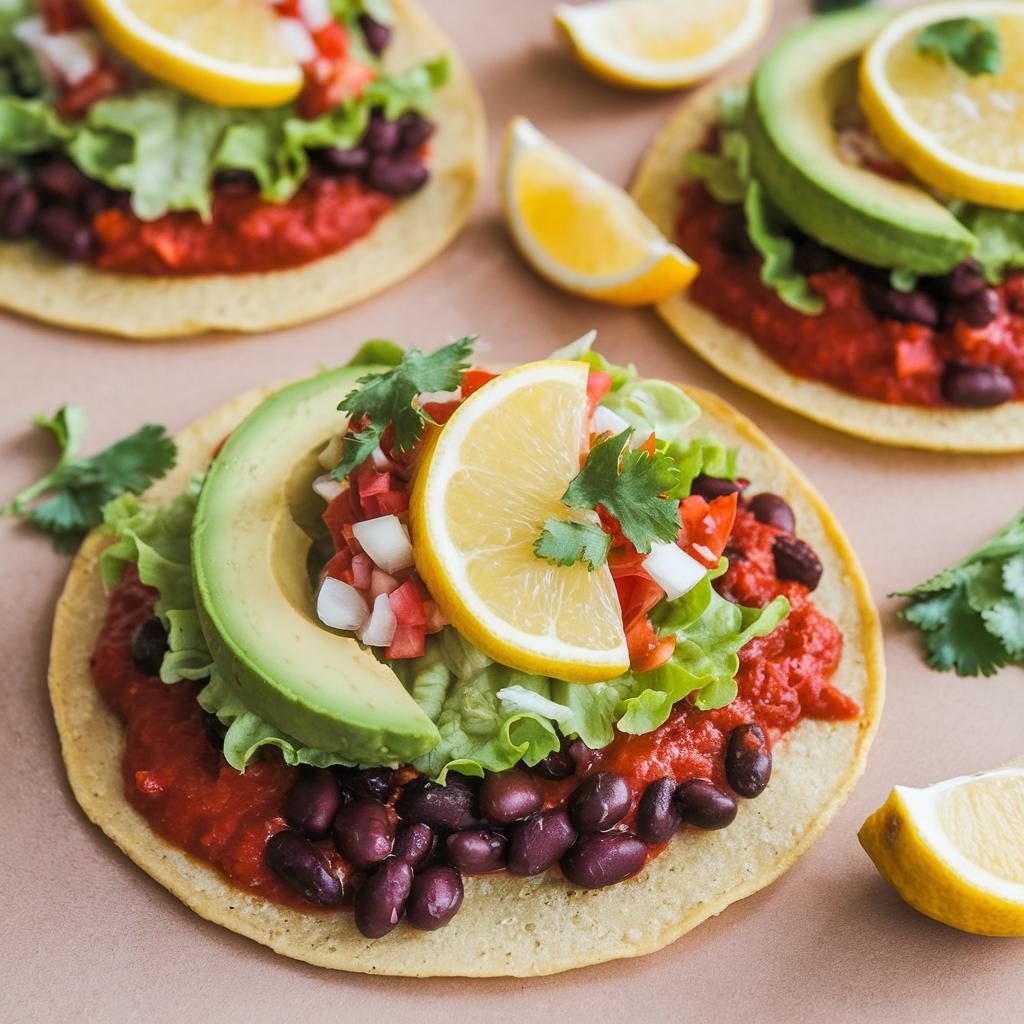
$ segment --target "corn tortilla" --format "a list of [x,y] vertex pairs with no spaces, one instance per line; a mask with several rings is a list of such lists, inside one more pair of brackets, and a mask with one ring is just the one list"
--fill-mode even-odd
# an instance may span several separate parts
[[[705,412],[696,429],[741,448],[741,468],[756,488],[774,490],[793,504],[801,535],[816,549],[826,569],[815,600],[843,631],[845,649],[834,682],[863,706],[863,717],[855,722],[803,721],[776,746],[771,784],[756,801],[742,801],[737,820],[722,832],[683,831],[636,878],[602,890],[582,891],[551,875],[524,879],[508,875],[467,878],[464,906],[448,927],[436,932],[419,932],[403,924],[384,939],[372,941],[359,936],[349,913],[306,913],[282,907],[235,888],[218,871],[161,840],[125,799],[121,769],[123,728],[101,699],[90,674],[90,659],[108,607],[96,563],[108,539],[94,531],[77,555],[56,611],[49,675],[50,692],[69,780],[82,809],[134,862],[201,916],[295,959],[334,969],[399,976],[535,976],[652,952],[774,880],[806,851],[837,812],[861,773],[883,704],[884,670],[879,622],[858,559],[823,501],[789,461],[752,423],[710,393],[690,390]],[[270,392],[266,390],[241,396],[185,430],[178,438],[179,460],[173,473],[153,487],[149,497],[163,501],[180,491],[191,474],[204,468],[216,443]]]
[[[729,326],[688,298],[684,291],[657,305],[657,311],[679,338],[726,377],[777,404],[830,427],[881,444],[952,452],[997,453],[1024,451],[1024,401],[1011,402],[984,411],[891,404],[857,397],[820,382],[792,375],[758,347],[746,334]],[[683,206],[678,189],[688,179],[683,166],[687,155],[700,147],[716,118],[716,102],[722,83],[706,87],[687,98],[653,142],[642,161],[631,191],[644,212],[672,239]]]
[[212,331],[260,332],[286,327],[344,309],[406,278],[441,252],[454,238],[469,216],[484,164],[485,122],[481,102],[467,70],[451,44],[413,0],[395,0],[396,29],[384,63],[398,71],[446,54],[452,71],[448,84],[438,92],[434,117],[438,129],[431,143],[429,183],[417,194],[396,204],[367,235],[338,252],[301,267],[268,273],[163,278],[107,272],[64,260],[32,242],[0,244],[0,306],[27,317],[67,327],[135,338],[173,337]]

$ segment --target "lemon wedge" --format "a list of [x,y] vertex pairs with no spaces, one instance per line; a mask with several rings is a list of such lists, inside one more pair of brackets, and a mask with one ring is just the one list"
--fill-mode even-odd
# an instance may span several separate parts
[[644,89],[674,89],[710,76],[751,47],[765,33],[773,10],[769,0],[603,0],[580,5],[558,4],[554,10],[555,21],[577,60],[596,76],[615,84]]
[[280,105],[295,97],[303,87],[304,73],[288,48],[280,29],[280,19],[264,0],[84,0],[97,29],[115,50],[150,75],[210,103],[225,106],[266,107]]
[[699,268],[685,253],[666,239],[626,192],[605,180],[549,140],[527,120],[519,116],[509,123],[501,173],[503,201],[509,230],[525,259],[545,278],[565,290],[610,303],[625,305],[643,305],[662,301],[687,286]]
[[[866,50],[860,68],[861,105],[881,143],[923,182],[951,196],[983,204],[1012,209],[1024,209],[1024,6],[1017,0],[974,0],[913,7],[893,19]],[[1002,69],[998,74],[971,75],[951,62],[915,51],[915,39],[926,26],[958,18],[991,19],[1003,42]]]
[[959,777],[922,789],[896,786],[884,804],[866,820],[859,833],[860,841],[882,875],[891,882],[905,901],[928,916],[964,931],[987,935],[1024,935],[1024,767],[1012,766],[969,777]]
[[442,429],[429,438],[413,487],[409,518],[417,568],[430,592],[457,630],[493,659],[519,670],[576,682],[594,682],[616,677],[630,666],[616,591],[607,565],[590,573],[582,563],[564,568],[536,556],[533,547],[549,516],[566,517],[560,498],[578,470],[587,423],[587,366],[576,361],[552,360],[524,365],[500,376],[469,396]]

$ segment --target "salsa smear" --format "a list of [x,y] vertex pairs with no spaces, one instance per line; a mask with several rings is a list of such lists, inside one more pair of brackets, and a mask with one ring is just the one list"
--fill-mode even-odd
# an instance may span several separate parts
[[[810,547],[792,535],[792,515],[781,498],[764,494],[741,500],[729,538],[730,570],[715,582],[723,596],[753,606],[784,593],[793,610],[771,635],[751,641],[741,651],[737,699],[726,707],[704,713],[683,700],[660,728],[642,737],[620,734],[602,751],[569,741],[532,769],[515,768],[478,781],[451,774],[443,788],[410,769],[298,769],[285,765],[274,750],[239,774],[220,753],[221,726],[196,703],[197,683],[163,684],[157,676],[165,645],[158,621],[152,618],[155,595],[130,568],[113,593],[91,666],[99,692],[124,724],[126,740],[122,763],[125,797],[161,837],[222,872],[235,886],[281,904],[311,909],[356,903],[357,922],[366,934],[373,932],[375,908],[358,897],[365,870],[380,859],[372,845],[384,837],[399,888],[404,862],[415,866],[438,861],[415,876],[432,887],[433,912],[413,893],[408,912],[412,924],[436,928],[457,910],[462,897],[460,874],[504,870],[530,875],[554,866],[576,837],[576,826],[591,833],[563,865],[577,885],[607,885],[610,872],[632,874],[659,852],[681,819],[694,828],[725,828],[736,814],[737,796],[756,797],[769,782],[772,747],[805,718],[840,720],[857,718],[859,705],[831,684],[842,654],[842,634],[809,597],[822,569]],[[312,835],[318,861],[296,865],[289,825]],[[695,486],[714,501],[724,490],[738,491],[730,481],[698,478]],[[681,783],[687,801],[668,799]]]
[[788,306],[760,280],[761,259],[747,238],[740,208],[719,205],[700,183],[688,183],[682,190],[684,212],[679,217],[675,239],[702,267],[688,294],[692,300],[747,337],[784,369],[799,377],[820,381],[848,393],[881,402],[929,407],[957,406],[977,409],[1024,398],[1024,273],[1010,274],[1000,286],[988,286],[978,267],[969,260],[945,278],[922,279],[914,291],[903,294],[890,286],[887,273],[854,262],[806,238],[797,240],[796,265],[826,302],[824,312],[810,316]]

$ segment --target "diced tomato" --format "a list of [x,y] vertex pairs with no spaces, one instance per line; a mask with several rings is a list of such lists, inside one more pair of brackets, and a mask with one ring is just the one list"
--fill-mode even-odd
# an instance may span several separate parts
[[449,420],[461,403],[457,399],[445,402],[434,402],[425,404],[423,407],[424,412],[436,423],[443,424]]
[[407,493],[393,490],[376,497],[376,503],[378,511],[378,515],[384,515],[397,514],[408,510],[409,504],[409,497]]
[[679,544],[689,554],[708,568],[714,568],[726,547],[736,515],[738,495],[734,493],[708,502],[700,495],[692,495],[681,501],[680,512],[682,524],[679,536]]
[[416,584],[409,579],[389,595],[389,601],[399,627],[408,626],[414,626],[425,627],[427,620],[427,611],[422,597]]
[[646,657],[658,644],[659,639],[648,616],[641,616],[626,628],[625,632],[631,665]]
[[78,0],[41,0],[40,10],[47,32],[51,34],[59,34],[79,29],[90,27],[90,23]]
[[352,585],[361,590],[365,590],[369,589],[374,565],[369,556],[363,553],[352,556],[351,562],[352,576]]
[[622,612],[622,620],[627,631],[639,618],[645,618],[664,596],[664,590],[644,572],[627,577],[615,579],[614,581]]
[[312,37],[317,48],[321,55],[330,60],[339,60],[348,54],[348,40],[345,30],[339,22],[332,20],[312,33]]
[[355,496],[351,487],[346,487],[338,496],[331,501],[323,515],[323,519],[333,539],[335,548],[339,550],[347,546],[347,542],[344,532],[344,527],[358,520],[360,515]]
[[364,519],[372,519],[377,518],[381,515],[379,501],[379,497],[375,495],[370,495],[361,499]]
[[361,502],[365,505],[365,499],[370,496],[383,494],[391,490],[391,476],[389,472],[379,473],[368,466],[358,471],[357,482]]
[[82,116],[93,104],[106,97],[122,90],[127,85],[127,78],[119,68],[106,64],[101,64],[98,68],[63,93],[56,106],[59,113],[63,116],[73,118]]
[[677,639],[673,636],[669,636],[659,640],[646,654],[639,658],[631,661],[631,668],[637,673],[649,672],[659,667],[671,658],[675,649]]
[[428,635],[438,633],[449,624],[446,617],[436,602],[429,600],[424,602],[425,606],[427,619],[425,627],[425,630]]
[[392,660],[396,660],[421,657],[424,653],[425,647],[425,627],[421,625],[415,625],[405,626],[399,625],[396,629],[392,644],[387,648],[386,657]]
[[307,74],[306,84],[299,101],[300,115],[308,119],[313,119],[337,107],[344,101],[360,95],[364,88],[375,76],[374,68],[350,57],[335,62],[322,56],[306,68]]
[[470,369],[464,374],[461,385],[461,391],[463,399],[467,398],[482,387],[491,380],[495,378],[496,375],[481,369]]
[[330,577],[354,585],[354,574],[352,570],[353,555],[346,547],[342,547],[337,552],[326,564],[322,572],[322,577]]
[[612,380],[610,373],[599,371],[591,371],[588,377],[587,387],[588,407],[588,422],[593,416],[595,410],[603,398],[611,390]]
[[361,554],[363,550],[360,544],[354,535],[353,524],[347,523],[342,528],[343,543],[347,546],[350,552],[354,555]]

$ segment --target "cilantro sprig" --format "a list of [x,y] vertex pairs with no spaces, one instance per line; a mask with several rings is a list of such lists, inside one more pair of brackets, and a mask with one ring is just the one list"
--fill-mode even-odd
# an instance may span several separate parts
[[899,614],[923,631],[929,665],[940,670],[953,670],[963,676],[991,675],[1008,663],[1024,664],[1024,514],[1023,510],[982,547],[919,586],[896,595],[910,598],[911,603]]
[[58,551],[69,554],[77,547],[86,533],[103,522],[103,509],[107,502],[126,492],[140,494],[155,480],[164,476],[175,465],[177,448],[162,426],[147,425],[91,457],[79,458],[89,419],[83,407],[65,404],[51,418],[39,413],[31,423],[52,433],[62,452],[53,470],[0,507],[0,515],[20,516],[37,529],[50,534]]
[[962,17],[941,21],[927,26],[915,37],[914,46],[916,52],[950,61],[972,77],[984,74],[997,74],[1002,70],[1003,58],[1003,43],[995,23],[990,20],[967,17]]
[[390,423],[394,426],[396,450],[403,452],[410,450],[419,439],[426,425],[435,422],[414,400],[423,393],[455,390],[460,384],[476,341],[476,337],[465,337],[426,355],[414,347],[407,350],[398,364],[388,371],[364,376],[357,381],[357,387],[342,400],[337,408],[348,413],[357,427],[348,431],[343,438],[341,459],[331,475],[340,482],[373,453]]
[[[617,520],[623,534],[641,554],[650,552],[653,541],[671,542],[677,538],[680,526],[678,499],[666,497],[678,481],[678,470],[673,460],[664,454],[650,455],[642,450],[626,449],[635,430],[628,428],[619,434],[594,444],[581,471],[570,483],[560,501],[577,514],[576,521],[565,522],[554,517],[548,518],[534,547],[535,554],[561,565],[571,565],[583,561],[592,572],[606,561],[610,540],[598,526],[580,520],[582,510],[594,511],[600,506]],[[606,537],[603,544],[597,539],[598,532]]]

